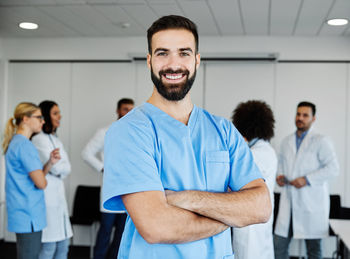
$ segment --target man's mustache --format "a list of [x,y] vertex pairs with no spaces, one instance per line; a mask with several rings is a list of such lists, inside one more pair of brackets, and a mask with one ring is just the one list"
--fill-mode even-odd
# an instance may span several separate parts
[[188,76],[189,75],[189,71],[187,70],[177,69],[179,70],[166,69],[168,70],[163,70],[159,71],[159,75],[161,76],[165,74],[180,74],[180,73]]

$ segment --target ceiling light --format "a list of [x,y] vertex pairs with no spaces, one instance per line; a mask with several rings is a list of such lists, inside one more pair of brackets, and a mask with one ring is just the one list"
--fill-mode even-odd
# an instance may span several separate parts
[[346,19],[329,19],[328,21],[327,19],[327,24],[333,26],[340,26],[348,24],[348,20]]
[[123,23],[120,23],[120,27],[124,29],[126,29],[130,27],[130,23],[125,22],[121,22]]
[[21,22],[19,25],[20,28],[29,30],[33,30],[38,29],[39,25],[38,27],[38,24],[30,22]]

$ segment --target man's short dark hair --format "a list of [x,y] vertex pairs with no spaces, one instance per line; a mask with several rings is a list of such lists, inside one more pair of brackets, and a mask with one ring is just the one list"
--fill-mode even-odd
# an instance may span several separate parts
[[316,108],[315,104],[311,103],[312,102],[303,101],[299,103],[297,107],[297,108],[302,107],[310,107],[312,110],[312,115],[315,116],[316,112]]
[[196,24],[187,18],[182,16],[172,15],[167,15],[169,16],[164,16],[155,21],[149,28],[147,31],[148,49],[149,54],[152,54],[152,48],[151,43],[153,35],[158,32],[163,30],[172,29],[184,29],[190,31],[193,35],[195,39],[195,44],[196,48],[195,52],[198,53],[199,41],[198,37],[198,33]]
[[263,139],[269,141],[274,135],[274,125],[275,121],[273,113],[269,105],[262,101],[252,100],[248,100],[250,101],[240,103],[233,112],[232,121],[239,132],[249,141],[255,138]]
[[119,100],[117,104],[117,110],[119,110],[123,104],[130,104],[134,105],[134,103],[133,99],[127,98],[123,98]]

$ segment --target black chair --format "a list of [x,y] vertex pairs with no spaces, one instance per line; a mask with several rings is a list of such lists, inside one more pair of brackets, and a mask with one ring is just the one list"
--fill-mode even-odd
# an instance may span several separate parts
[[89,186],[79,185],[76,190],[74,198],[73,209],[73,213],[70,219],[72,225],[81,225],[90,226],[90,239],[91,243],[90,248],[90,259],[93,256],[94,238],[96,231],[96,224],[100,219],[100,186]]
[[[329,218],[332,219],[345,219],[349,220],[350,218],[350,208],[342,207],[341,204],[341,199],[340,195],[330,195],[330,211]],[[335,252],[333,254],[333,258],[344,258],[344,244],[340,239],[339,241],[337,237],[337,248]],[[331,227],[329,229],[329,235],[332,236],[336,236]]]
[[329,218],[332,219],[339,219],[341,216],[341,200],[340,195],[330,195],[330,211]]
[[274,196],[274,208],[273,215],[274,213],[273,224],[273,233],[274,233],[277,217],[279,209],[280,193],[276,193],[275,191]]
[[[340,195],[330,195],[330,207],[329,218],[332,219],[340,219],[341,213],[341,200]],[[331,236],[335,236],[335,234],[332,229],[333,228],[329,227],[329,235]]]
[[350,220],[350,208],[342,207],[341,206],[340,217],[342,219],[346,219]]

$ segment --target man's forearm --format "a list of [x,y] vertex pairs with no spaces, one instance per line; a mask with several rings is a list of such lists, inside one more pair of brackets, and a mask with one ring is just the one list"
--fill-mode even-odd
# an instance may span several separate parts
[[123,201],[126,208],[140,235],[149,243],[184,243],[207,238],[222,232],[228,228],[228,226],[218,221],[202,216],[190,211],[170,205],[167,202],[163,192],[155,191],[148,191],[150,192],[135,193],[122,196]]
[[160,219],[164,219],[162,226],[164,233],[159,235],[159,240],[155,243],[183,243],[190,242],[206,238],[213,236],[222,232],[228,228],[228,226],[216,220],[202,216],[187,210],[176,207],[171,207],[168,212],[169,214],[167,219],[165,215]]
[[247,186],[248,187],[238,192],[218,193],[195,191],[169,192],[167,196],[168,203],[173,205],[219,221],[227,225],[235,227],[241,227],[253,224],[266,222],[269,218],[271,214],[271,203],[268,190],[264,183],[259,185]]

